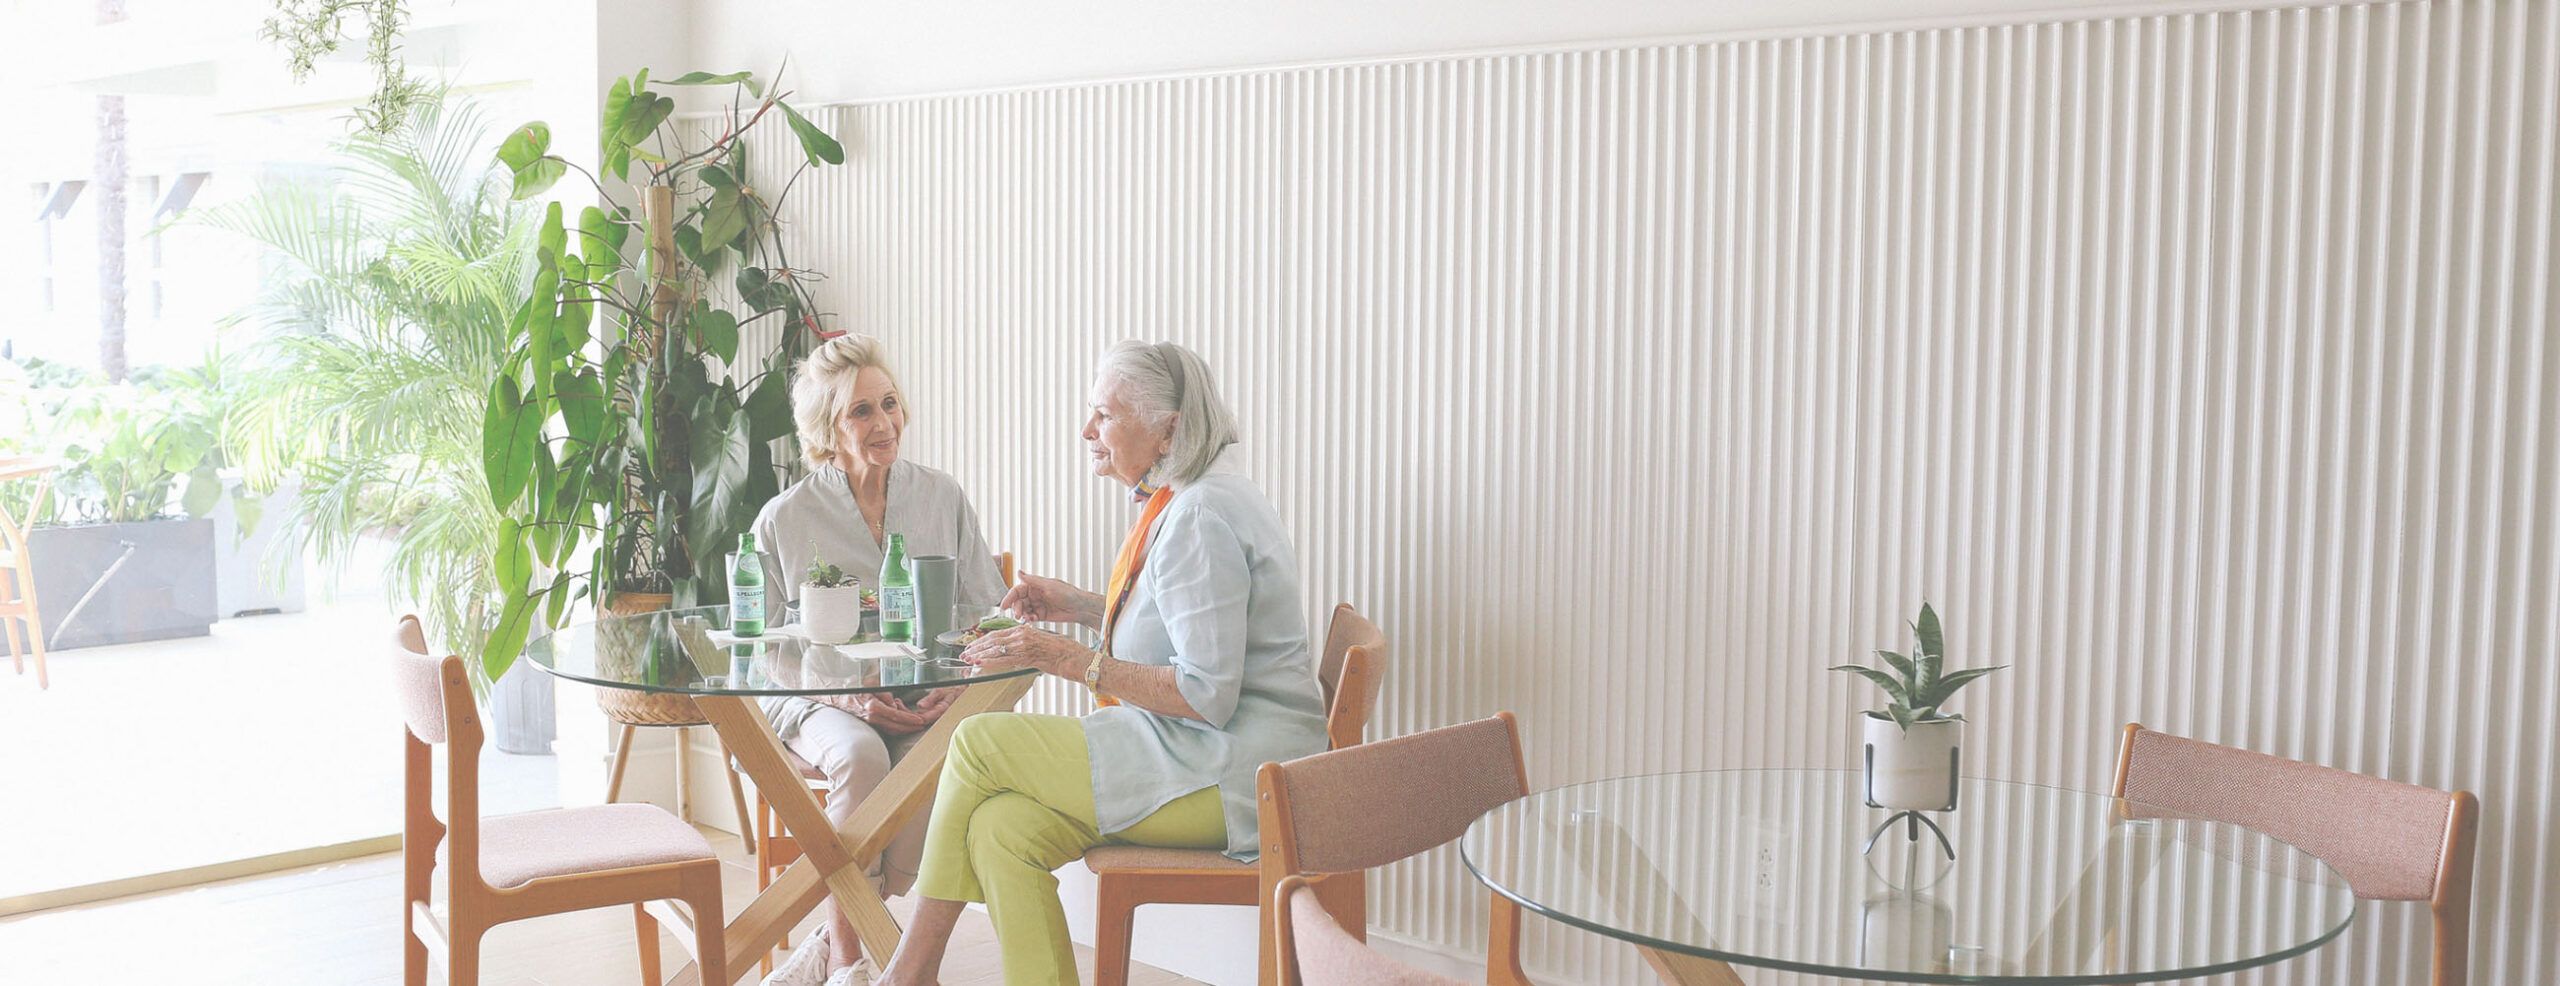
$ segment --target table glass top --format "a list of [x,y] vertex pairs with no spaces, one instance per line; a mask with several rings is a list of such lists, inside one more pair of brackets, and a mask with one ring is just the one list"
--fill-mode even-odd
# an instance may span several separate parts
[[[810,641],[796,625],[774,627],[751,639],[729,633],[729,607],[710,606],[608,618],[566,628],[528,644],[524,657],[554,675],[603,686],[665,693],[745,695],[815,695],[921,691],[937,686],[1002,679],[1037,673],[1032,667],[983,672],[956,659],[956,648],[930,641],[923,649],[880,643],[875,632],[841,645]],[[966,626],[995,611],[985,607],[956,607],[952,625]]]
[[2320,861],[2282,842],[2237,826],[2183,817],[2099,794],[1971,778],[1962,781],[1959,810],[1929,814],[1944,829],[1957,857],[1951,863],[1926,827],[1910,842],[1900,822],[1864,856],[1860,849],[1891,812],[1864,805],[1859,771],[1739,770],[1655,775],[1585,783],[1534,794],[1487,813],[1460,838],[1461,855],[1476,877],[1535,913],[1639,944],[1741,964],[1847,977],[1933,983],[2114,983],[2178,979],[2265,964],[2303,953],[2340,934],[2355,913],[2355,900],[2342,878]]

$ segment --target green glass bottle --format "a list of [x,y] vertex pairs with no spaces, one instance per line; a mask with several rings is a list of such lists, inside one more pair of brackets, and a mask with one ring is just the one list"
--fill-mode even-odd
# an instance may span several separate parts
[[911,641],[918,613],[916,592],[907,564],[902,534],[890,533],[877,588],[880,615],[879,626],[882,639],[888,641]]
[[739,548],[729,556],[731,631],[738,636],[760,636],[766,627],[766,596],[765,575],[752,531],[739,534]]

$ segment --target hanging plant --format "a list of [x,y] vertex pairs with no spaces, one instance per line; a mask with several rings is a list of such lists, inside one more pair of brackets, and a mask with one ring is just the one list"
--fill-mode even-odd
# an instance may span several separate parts
[[404,58],[399,57],[400,39],[410,16],[405,0],[275,0],[275,13],[261,25],[260,39],[277,43],[286,50],[288,67],[296,83],[307,81],[320,57],[335,53],[344,39],[346,21],[360,17],[368,32],[365,60],[374,70],[375,90],[353,113],[364,133],[387,136],[422,106],[440,98],[436,85],[408,74]]

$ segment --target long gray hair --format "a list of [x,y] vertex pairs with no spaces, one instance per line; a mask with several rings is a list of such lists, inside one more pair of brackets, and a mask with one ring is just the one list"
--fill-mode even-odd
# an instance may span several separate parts
[[1239,440],[1233,414],[1219,395],[1207,365],[1195,352],[1172,342],[1149,343],[1132,340],[1116,344],[1097,362],[1096,379],[1120,388],[1120,395],[1148,428],[1163,429],[1171,421],[1171,448],[1155,467],[1158,481],[1175,485],[1189,484],[1207,474],[1222,448]]

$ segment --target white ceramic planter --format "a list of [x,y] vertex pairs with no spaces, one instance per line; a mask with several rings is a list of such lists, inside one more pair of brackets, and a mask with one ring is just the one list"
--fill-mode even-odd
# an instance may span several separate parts
[[1869,795],[1876,806],[1898,809],[1943,810],[1955,803],[1955,751],[1961,746],[1962,721],[1917,722],[1906,731],[1889,718],[1863,716]]
[[804,584],[799,586],[799,611],[801,624],[810,639],[818,642],[836,644],[850,642],[861,634],[863,609],[861,602],[861,585],[823,588]]

